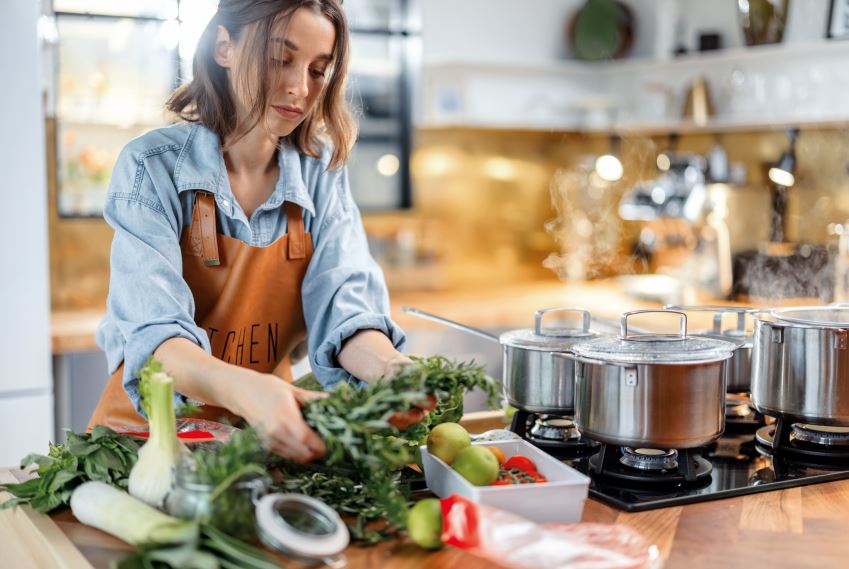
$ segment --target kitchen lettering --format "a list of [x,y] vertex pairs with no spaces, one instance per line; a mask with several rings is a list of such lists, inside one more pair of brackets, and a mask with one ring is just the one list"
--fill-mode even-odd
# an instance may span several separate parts
[[238,365],[251,364],[258,364],[262,362],[278,362],[280,358],[278,352],[278,323],[253,323],[234,330],[221,330],[212,327],[206,328],[212,348],[212,353],[224,361]]

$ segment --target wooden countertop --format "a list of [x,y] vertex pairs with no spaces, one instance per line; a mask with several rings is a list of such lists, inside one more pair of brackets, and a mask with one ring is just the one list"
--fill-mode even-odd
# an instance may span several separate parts
[[[659,548],[667,569],[751,569],[764,566],[772,569],[841,568],[846,566],[849,555],[849,481],[834,482],[631,514],[623,513],[590,499],[585,506],[582,521],[624,524],[635,528]],[[108,567],[110,560],[120,558],[130,550],[128,545],[100,531],[78,523],[68,509],[49,517],[35,513],[27,507],[0,511],[0,550],[7,567],[75,568],[84,569]],[[399,569],[420,567],[479,569],[493,568],[493,563],[450,548],[429,554],[404,540],[386,543],[370,548],[351,547],[346,552],[350,569]],[[10,470],[0,470],[0,481],[10,480]]]
[[[773,569],[821,569],[845,567],[849,556],[849,480],[845,480],[630,514],[622,512],[591,499],[586,502],[582,518],[585,522],[625,524],[637,530],[658,547],[667,569],[750,569],[762,567]],[[100,531],[80,524],[67,509],[50,517],[41,515],[26,507],[0,511],[0,548],[5,566],[86,569],[108,567],[110,560],[119,558],[131,549],[128,545]],[[406,540],[398,540],[369,548],[351,547],[346,551],[350,569],[402,569],[418,567],[493,569],[493,563],[450,548],[431,553],[421,550]],[[480,431],[500,425],[498,418],[493,413],[477,413],[463,419],[470,431]],[[19,469],[0,469],[0,482],[21,478]],[[296,565],[287,560],[288,567]]]
[[[400,307],[410,306],[434,313],[476,327],[495,329],[500,328],[520,328],[532,326],[535,310],[556,306],[580,306],[601,317],[616,318],[623,312],[629,310],[661,307],[659,302],[639,300],[625,294],[620,283],[615,278],[591,281],[566,283],[553,280],[507,285],[497,285],[484,289],[445,291],[399,292],[390,294],[393,319],[404,328],[409,330],[438,329],[440,325],[401,313]],[[53,311],[51,330],[53,353],[57,354],[98,349],[94,340],[95,330],[104,313],[103,308]],[[701,302],[710,302],[709,298],[700,298]]]

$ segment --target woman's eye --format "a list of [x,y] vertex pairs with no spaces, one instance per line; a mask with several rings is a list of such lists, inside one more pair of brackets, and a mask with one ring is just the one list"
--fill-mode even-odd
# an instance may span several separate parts
[[311,72],[314,77],[319,78],[324,78],[325,76],[325,71],[320,69],[311,69]]
[[272,63],[277,66],[284,66],[289,64],[289,61],[280,59],[272,58]]

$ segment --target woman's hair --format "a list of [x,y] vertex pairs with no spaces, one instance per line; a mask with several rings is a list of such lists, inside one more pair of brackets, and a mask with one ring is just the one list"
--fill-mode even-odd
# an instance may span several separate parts
[[[187,121],[200,123],[217,133],[223,144],[226,139],[237,140],[257,125],[265,116],[273,83],[269,70],[274,53],[272,34],[281,24],[286,25],[296,10],[303,7],[314,10],[331,20],[335,30],[335,43],[325,85],[315,107],[288,137],[298,150],[312,157],[319,157],[327,139],[334,146],[329,168],[341,167],[346,161],[356,137],[356,127],[344,94],[348,66],[349,40],[347,21],[341,7],[341,0],[220,0],[218,9],[200,37],[193,61],[193,79],[176,90],[166,103],[167,109]],[[243,123],[238,123],[235,101],[227,80],[227,71],[213,59],[218,25],[225,27],[234,42],[244,35],[244,57],[247,64],[243,73],[234,78],[246,88],[253,102]]]

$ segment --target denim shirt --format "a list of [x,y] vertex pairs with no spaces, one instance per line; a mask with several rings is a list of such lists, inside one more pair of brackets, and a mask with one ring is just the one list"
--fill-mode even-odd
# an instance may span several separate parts
[[[311,232],[314,252],[301,288],[311,368],[325,389],[352,378],[336,361],[343,342],[361,329],[376,329],[386,334],[398,350],[404,346],[404,332],[390,320],[388,295],[382,271],[370,254],[359,212],[352,199],[345,167],[327,171],[331,150],[326,148],[319,159],[306,156],[284,141],[279,153],[280,176],[272,194],[248,219],[232,193],[218,135],[198,124],[178,124],[149,132],[130,142],[120,153],[113,171],[103,218],[114,228],[107,312],[96,332],[97,344],[106,352],[110,374],[124,361],[123,386],[139,412],[138,370],[161,343],[174,336],[189,339],[210,353],[209,335],[194,321],[195,305],[192,293],[182,276],[182,259],[179,241],[183,228],[190,224],[195,190],[205,190],[215,195],[218,232],[257,247],[269,245],[287,232],[285,200],[302,206],[306,231]],[[177,393],[176,404],[186,400]]]

